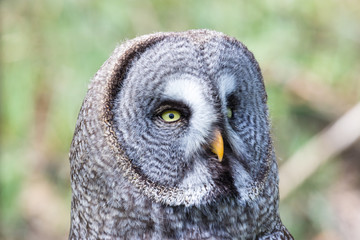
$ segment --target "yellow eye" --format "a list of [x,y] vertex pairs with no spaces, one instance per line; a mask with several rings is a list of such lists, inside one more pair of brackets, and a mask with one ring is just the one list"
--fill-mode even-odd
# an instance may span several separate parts
[[174,110],[168,110],[166,111],[161,114],[161,118],[166,122],[174,122],[180,119],[181,115],[178,111]]
[[227,116],[229,119],[232,118],[233,114],[232,109],[228,107],[227,108]]

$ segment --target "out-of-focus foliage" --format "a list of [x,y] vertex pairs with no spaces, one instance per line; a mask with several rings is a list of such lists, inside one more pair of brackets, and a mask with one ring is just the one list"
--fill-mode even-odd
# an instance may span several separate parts
[[[78,112],[87,89],[88,82],[120,41],[140,35],[160,31],[179,31],[198,28],[214,29],[235,37],[243,42],[254,54],[261,66],[267,87],[274,138],[280,165],[311,137],[341,115],[344,111],[335,111],[326,97],[320,101],[304,98],[301,87],[291,88],[293,82],[305,82],[321,87],[314,89],[322,96],[324,88],[330,90],[337,103],[347,103],[343,110],[360,100],[360,2],[355,0],[331,0],[327,1],[309,0],[264,1],[166,0],[143,1],[137,0],[109,0],[105,1],[87,0],[69,1],[41,0],[23,1],[0,1],[1,11],[1,35],[0,142],[1,146],[0,179],[0,239],[66,239],[69,225],[70,195],[68,152]],[[351,159],[360,159],[359,152],[352,151],[325,165],[281,203],[281,213],[284,222],[297,239],[344,239],[338,226],[338,219],[331,200],[332,190],[345,171],[342,162],[347,161],[351,169],[355,168]]]

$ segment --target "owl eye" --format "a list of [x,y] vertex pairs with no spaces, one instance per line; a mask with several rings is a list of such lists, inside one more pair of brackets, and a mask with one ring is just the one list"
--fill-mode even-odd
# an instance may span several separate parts
[[227,107],[227,116],[230,120],[233,116],[233,113],[231,108],[229,107]]
[[174,122],[180,119],[181,117],[181,116],[180,112],[179,112],[175,110],[168,110],[164,111],[161,115],[161,118],[166,122]]

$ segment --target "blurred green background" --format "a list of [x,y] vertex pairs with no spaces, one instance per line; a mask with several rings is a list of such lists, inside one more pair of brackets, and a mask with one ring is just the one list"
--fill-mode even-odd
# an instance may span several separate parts
[[[93,0],[31,0],[2,0],[1,5],[1,23],[0,148],[0,239],[67,239],[69,226],[71,194],[70,190],[68,153],[77,115],[91,78],[119,43],[139,35],[160,31],[181,31],[189,29],[207,28],[223,32],[240,40],[253,52],[262,69],[269,97],[269,104],[275,144],[280,167],[294,154],[300,151],[316,134],[329,126],[360,100],[360,2],[356,0],[301,1],[287,0],[260,1],[168,0],[120,0],[97,1]],[[299,186],[291,186],[291,192],[283,197],[279,208],[284,223],[297,239],[360,239],[359,227],[360,221],[360,141],[356,140],[338,154],[333,154],[311,172],[301,167],[301,160],[296,170],[306,178]]]

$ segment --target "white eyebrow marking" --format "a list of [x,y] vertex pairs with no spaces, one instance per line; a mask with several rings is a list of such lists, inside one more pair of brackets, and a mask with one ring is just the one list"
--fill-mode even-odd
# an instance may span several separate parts
[[189,132],[188,136],[184,139],[186,146],[186,153],[190,154],[197,149],[200,150],[202,144],[206,143],[207,136],[213,132],[212,125],[216,122],[217,118],[216,110],[212,107],[214,106],[206,100],[205,95],[207,94],[206,89],[201,84],[201,80],[191,75],[181,75],[174,79],[170,79],[166,85],[163,93],[166,98],[177,101],[180,101],[184,103],[190,108],[191,114],[191,118],[189,124]]
[[220,90],[220,95],[222,103],[226,103],[227,99],[227,98],[231,93],[235,91],[237,86],[236,84],[236,80],[234,76],[227,74],[226,74],[219,77],[218,82]]

